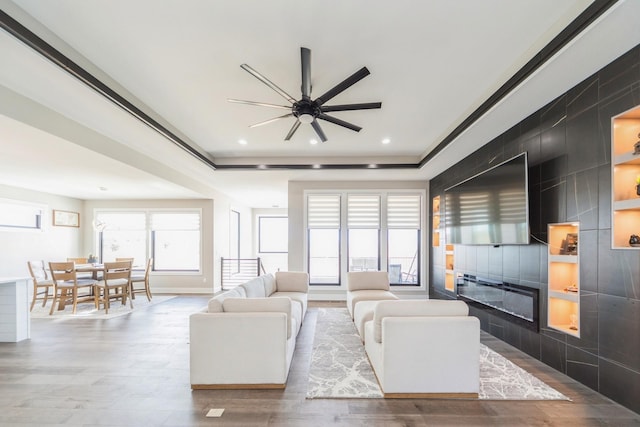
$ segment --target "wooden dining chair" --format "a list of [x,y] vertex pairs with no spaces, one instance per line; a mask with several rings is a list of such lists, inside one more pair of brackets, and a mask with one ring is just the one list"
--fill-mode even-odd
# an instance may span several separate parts
[[108,314],[111,299],[121,299],[122,305],[126,304],[127,298],[129,298],[130,307],[133,309],[133,304],[129,296],[131,273],[131,261],[120,261],[118,262],[109,262],[104,264],[103,280],[97,283],[95,295],[95,303],[97,308],[100,309],[100,303],[104,304],[105,314]]
[[[32,311],[36,301],[39,299],[43,300],[42,306],[45,306],[49,297],[49,289],[53,289],[54,285],[53,281],[49,278],[46,270],[44,260],[39,260],[37,261],[28,261],[28,269],[33,282],[33,296],[30,308],[30,311]],[[39,293],[41,289],[45,289],[43,293]]]
[[[152,296],[150,289],[150,283],[149,279],[150,273],[153,263],[153,259],[151,258],[147,260],[145,269],[143,274],[132,274],[131,279],[131,297],[135,300],[135,293],[145,293],[149,302],[150,300],[151,302]],[[142,287],[136,288],[135,285],[137,283],[141,283],[144,285]]]
[[[76,271],[74,262],[50,262],[49,265],[52,278],[54,284],[53,301],[49,315],[52,315],[56,307],[57,301],[59,308],[63,308],[68,300],[73,303],[73,312],[75,315],[77,308],[77,304],[81,302],[94,301],[94,297],[91,291],[93,290],[97,282],[95,279],[79,278]],[[79,295],[79,289],[87,289],[91,292],[85,295]]]
[[69,262],[73,262],[77,264],[87,264],[88,262],[88,258],[67,258],[68,263]]

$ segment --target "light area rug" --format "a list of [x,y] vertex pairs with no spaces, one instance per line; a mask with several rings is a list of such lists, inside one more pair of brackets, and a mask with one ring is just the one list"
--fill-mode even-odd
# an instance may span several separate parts
[[[382,398],[383,394],[380,388],[354,324],[346,308],[318,308],[317,320],[308,381],[307,398]],[[496,352],[481,343],[480,348],[480,384],[479,399],[486,400],[571,400]]]
[[100,309],[96,309],[92,302],[79,303],[75,314],[72,313],[72,305],[68,303],[63,311],[55,310],[53,314],[49,316],[49,311],[51,307],[51,298],[43,308],[42,303],[38,300],[31,313],[31,318],[38,318],[62,321],[66,320],[81,319],[92,319],[97,320],[110,319],[127,315],[167,301],[175,297],[175,295],[155,295],[149,302],[145,296],[135,298],[137,299],[133,300],[133,309],[131,309],[129,303],[123,306],[120,301],[112,301],[110,307],[108,315],[102,305]]

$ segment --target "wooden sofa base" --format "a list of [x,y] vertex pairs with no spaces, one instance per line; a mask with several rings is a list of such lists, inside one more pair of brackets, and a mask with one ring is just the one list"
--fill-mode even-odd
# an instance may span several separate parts
[[209,390],[232,389],[285,389],[286,384],[191,384],[192,390]]
[[478,399],[478,393],[384,393],[384,398],[399,399]]

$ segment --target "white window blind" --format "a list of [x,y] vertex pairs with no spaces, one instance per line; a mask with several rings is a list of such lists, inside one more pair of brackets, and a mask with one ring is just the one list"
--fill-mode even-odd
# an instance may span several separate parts
[[309,229],[324,228],[340,228],[340,195],[324,195],[314,194],[307,197],[307,226]]
[[146,216],[145,212],[101,212],[96,215],[96,225],[100,225],[103,230],[117,231],[130,230],[146,230]]
[[347,210],[348,228],[380,229],[380,195],[348,195]]
[[25,228],[40,229],[44,209],[42,207],[38,207],[27,204],[23,204],[19,202],[5,201],[0,201],[0,227]]
[[421,221],[421,195],[388,195],[387,200],[387,226],[391,229],[420,229]]
[[153,213],[150,215],[151,227],[152,230],[174,230],[179,231],[196,230],[200,230],[200,214],[196,212],[173,212],[171,213]]

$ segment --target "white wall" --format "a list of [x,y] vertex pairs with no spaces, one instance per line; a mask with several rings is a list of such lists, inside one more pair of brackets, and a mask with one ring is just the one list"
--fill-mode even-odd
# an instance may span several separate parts
[[[305,254],[304,241],[304,236],[306,232],[304,228],[304,190],[407,190],[413,189],[424,190],[426,195],[424,203],[427,207],[429,196],[428,189],[429,185],[428,181],[290,181],[288,188],[289,243],[288,264],[289,270],[296,271],[304,271],[304,258]],[[422,242],[423,248],[421,252],[422,270],[421,287],[420,291],[412,290],[401,291],[408,297],[422,296],[428,292],[428,274],[429,269],[427,244],[429,244],[428,216],[426,210],[423,214],[423,226],[424,232]],[[346,299],[344,283],[340,288],[335,287],[331,290],[320,287],[310,290],[310,299]]]
[[[42,231],[25,230],[15,230],[5,231],[0,229],[0,277],[21,276],[28,277],[27,261],[31,260],[58,261],[64,261],[68,257],[81,257],[89,255],[82,246],[82,235],[87,226],[92,227],[83,214],[84,202],[80,200],[12,187],[0,185],[0,198],[14,200],[41,205],[45,206],[45,212],[42,222],[43,227]],[[52,209],[80,212],[80,227],[61,227],[52,225]]]

